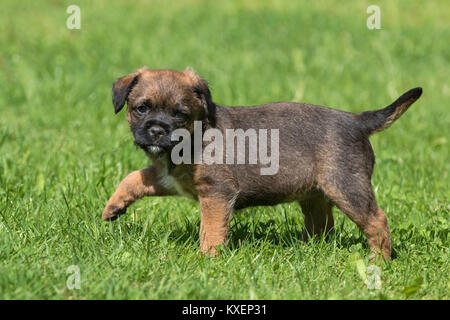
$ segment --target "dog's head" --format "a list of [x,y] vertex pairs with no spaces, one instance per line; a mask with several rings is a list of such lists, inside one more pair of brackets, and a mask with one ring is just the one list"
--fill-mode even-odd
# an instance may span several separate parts
[[171,141],[172,131],[183,127],[193,134],[194,121],[205,121],[214,127],[215,111],[215,105],[212,101],[210,91],[206,82],[196,74],[192,69],[188,68],[182,72],[171,70],[150,70],[144,67],[131,74],[118,79],[113,85],[112,97],[115,113],[119,112],[127,101],[127,117],[130,127],[135,139],[135,144],[151,155],[158,155],[170,151],[176,142]]

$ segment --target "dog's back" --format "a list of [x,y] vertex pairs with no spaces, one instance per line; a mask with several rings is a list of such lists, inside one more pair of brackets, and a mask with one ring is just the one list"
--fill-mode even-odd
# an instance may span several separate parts
[[[260,175],[260,169],[265,166],[259,160],[257,164],[240,164],[233,163],[229,165],[240,191],[236,204],[240,207],[256,205],[271,205],[282,202],[304,199],[321,191],[321,183],[331,176],[339,176],[340,181],[349,175],[362,175],[371,179],[375,158],[369,140],[371,134],[385,129],[403,113],[421,95],[421,88],[408,91],[387,108],[376,111],[368,111],[361,114],[355,114],[315,105],[291,102],[280,102],[248,107],[217,107],[217,127],[224,133],[226,129],[259,130],[278,130],[279,167],[276,175]],[[248,158],[251,141],[247,140],[245,146],[245,154]],[[267,138],[270,146],[270,133]]]

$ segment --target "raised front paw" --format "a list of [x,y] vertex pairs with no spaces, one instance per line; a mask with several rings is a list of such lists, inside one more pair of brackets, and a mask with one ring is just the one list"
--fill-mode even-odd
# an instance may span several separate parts
[[119,206],[112,204],[107,204],[104,210],[102,215],[102,219],[106,221],[113,221],[117,219],[118,217],[126,212],[127,208],[126,206]]

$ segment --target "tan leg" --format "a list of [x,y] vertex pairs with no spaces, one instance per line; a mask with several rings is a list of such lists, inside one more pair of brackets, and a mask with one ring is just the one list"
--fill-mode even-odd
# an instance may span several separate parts
[[116,190],[107,203],[102,215],[102,219],[111,221],[116,219],[126,211],[127,207],[139,199],[145,196],[161,196],[174,194],[173,192],[165,188],[159,183],[156,170],[153,166],[145,169],[132,172],[125,178],[121,182]]
[[371,260],[373,261],[377,253],[381,253],[386,260],[390,260],[391,252],[391,243],[389,229],[386,214],[378,207],[369,182],[365,188],[362,187],[350,194],[347,190],[342,191],[332,186],[327,186],[324,190],[328,198],[332,200],[334,204],[354,222],[366,236],[371,252],[372,250]]
[[365,235],[372,253],[371,258],[373,261],[377,253],[381,253],[385,260],[390,260],[391,252],[391,243],[389,229],[387,219],[385,213],[378,207],[371,183],[372,165],[366,163],[364,159],[356,154],[354,157],[353,162],[336,169],[326,168],[328,171],[322,173],[318,178],[318,187],[323,191],[327,198],[354,222]]
[[226,240],[229,228],[229,224],[232,210],[226,200],[216,197],[199,197],[201,213],[200,238],[200,248],[203,253],[207,254],[216,255],[216,246],[219,245],[224,244]]
[[330,232],[334,227],[334,221],[332,213],[332,205],[325,197],[322,196],[312,199],[305,200],[300,202],[300,205],[305,218],[305,229],[303,232],[303,240],[306,241],[311,237],[324,235],[327,239],[330,233]]
[[389,228],[387,218],[385,214],[382,210],[378,208],[375,214],[369,216],[366,220],[362,222],[360,227],[366,236],[371,250],[373,253],[370,260],[374,260],[377,254],[381,253],[385,260],[390,260],[391,254],[391,244]]

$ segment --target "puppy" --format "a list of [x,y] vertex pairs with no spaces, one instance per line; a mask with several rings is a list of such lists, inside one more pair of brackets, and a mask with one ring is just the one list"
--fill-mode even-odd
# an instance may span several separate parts
[[[387,217],[377,204],[372,188],[371,179],[375,158],[369,139],[370,135],[386,129],[406,111],[410,105],[420,97],[423,89],[417,88],[408,91],[384,109],[355,114],[303,103],[281,102],[249,107],[231,107],[219,106],[213,102],[207,83],[189,68],[182,72],[170,70],[151,70],[143,68],[114,82],[112,94],[115,113],[119,112],[127,101],[127,118],[137,146],[143,149],[152,162],[152,166],[131,173],[123,180],[107,203],[102,216],[103,220],[114,220],[138,199],[147,196],[187,195],[197,200],[201,208],[200,247],[205,254],[216,254],[216,247],[226,241],[231,216],[234,210],[254,206],[268,205],[296,201],[300,204],[305,220],[304,240],[323,233],[327,236],[334,226],[331,207],[336,206],[354,222],[366,236],[373,255],[380,253],[389,261],[391,254],[391,243]],[[232,129],[273,131],[271,143],[278,147],[279,154],[276,173],[261,174],[266,164],[223,161],[208,163],[196,161],[174,162],[172,152],[179,142],[172,138],[175,131],[181,129],[192,135],[196,132],[196,122],[204,134],[209,128],[226,136],[224,144],[234,143],[234,137],[230,138],[226,133]],[[185,159],[196,158],[196,152],[185,149],[179,154]],[[248,143],[244,151],[250,155],[255,146]],[[207,144],[203,139],[200,144],[204,149]],[[277,150],[271,148],[271,153],[275,154]],[[216,156],[222,157],[216,149]]]

